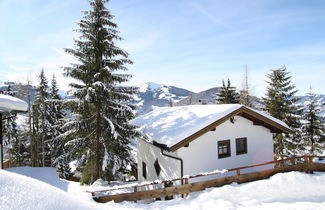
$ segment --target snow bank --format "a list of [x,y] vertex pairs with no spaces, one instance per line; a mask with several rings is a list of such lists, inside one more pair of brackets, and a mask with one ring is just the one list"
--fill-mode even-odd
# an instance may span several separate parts
[[289,172],[275,175],[269,179],[239,185],[237,184],[228,185],[218,188],[211,188],[201,192],[191,193],[187,199],[181,199],[181,198],[169,201],[162,201],[153,203],[149,205],[141,205],[141,207],[148,209],[173,209],[177,210],[182,209],[221,209],[225,210],[230,209],[310,209],[325,209],[325,188],[323,183],[325,183],[325,173],[317,173],[313,175],[296,172]]
[[[185,199],[180,198],[169,201],[159,201],[149,204],[143,204],[131,202],[115,203],[111,202],[104,204],[95,203],[90,197],[89,193],[84,192],[81,187],[72,186],[70,185],[79,184],[60,179],[56,177],[53,168],[40,168],[21,167],[9,169],[12,171],[30,176],[28,177],[0,169],[0,209],[16,209],[20,210],[39,209],[58,209],[62,210],[69,209],[87,209],[91,210],[100,209],[185,209],[189,210],[194,209],[273,209],[325,209],[325,173],[306,174],[297,172],[284,173],[275,175],[269,179],[243,184],[234,184],[216,188],[211,188],[201,192],[192,193]],[[63,180],[68,184],[67,192],[57,188]],[[69,190],[71,187],[80,193],[77,198],[75,192]],[[44,181],[52,183],[52,186],[43,182]],[[38,180],[29,177],[36,177]],[[95,190],[96,187],[92,186]]]
[[55,168],[49,167],[16,167],[12,168],[9,168],[5,170],[12,172],[33,178],[58,188],[66,192],[70,183],[69,181],[63,179],[59,179],[55,170]]
[[105,209],[105,206],[93,203],[87,202],[70,195],[67,193],[57,188],[38,180],[34,179],[14,173],[3,170],[0,170],[0,184],[1,188],[0,193],[0,209],[31,210],[41,210],[48,209],[46,210],[57,209],[63,210],[68,209]]
[[0,112],[20,111],[24,111],[23,112],[27,111],[28,107],[28,104],[25,102],[17,98],[11,96],[0,94]]

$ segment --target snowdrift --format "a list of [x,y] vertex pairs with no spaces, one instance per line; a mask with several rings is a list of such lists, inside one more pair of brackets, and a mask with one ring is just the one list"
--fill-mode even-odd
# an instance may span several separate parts
[[88,202],[78,199],[59,189],[55,187],[38,180],[28,177],[14,173],[3,170],[0,170],[0,209],[31,210],[45,210],[43,209],[51,210],[58,209],[62,210],[81,209],[105,209],[103,205],[99,205],[95,203]]
[[51,168],[43,168],[19,167],[10,169],[16,173],[0,170],[0,209],[30,210],[47,209],[51,210],[57,209],[62,210],[69,209],[87,209],[91,210],[96,209],[173,209],[177,210],[184,209],[224,209],[222,210],[232,209],[325,209],[325,173],[308,174],[297,172],[284,173],[275,175],[269,179],[243,184],[234,184],[225,186],[218,188],[211,188],[201,192],[191,193],[188,198],[184,199],[180,198],[168,201],[158,201],[148,204],[130,202],[116,203],[111,202],[104,204],[95,203],[79,184],[59,179],[55,174],[55,169]]
[[228,185],[218,188],[211,188],[204,191],[203,192],[191,193],[189,199],[177,199],[165,202],[158,202],[152,203],[148,209],[188,209],[243,209],[273,209],[325,209],[325,189],[324,185],[325,181],[325,173],[316,173],[312,175],[298,172],[290,172],[275,175],[269,179],[243,184],[235,184]]

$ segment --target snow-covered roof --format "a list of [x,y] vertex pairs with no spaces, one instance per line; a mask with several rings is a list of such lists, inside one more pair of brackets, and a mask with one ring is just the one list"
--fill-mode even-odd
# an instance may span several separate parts
[[24,101],[20,99],[7,95],[0,94],[0,113],[3,112],[10,112],[15,111],[22,112],[26,112],[28,108],[28,104]]
[[225,104],[221,105],[191,105],[187,106],[165,107],[159,107],[151,112],[138,117],[131,122],[140,127],[140,129],[151,141],[155,141],[161,144],[165,144],[169,147],[173,146],[186,138],[199,131],[211,124],[232,114],[239,110],[247,110],[259,116],[261,116],[285,129],[290,130],[290,128],[283,122],[260,111],[237,104]]

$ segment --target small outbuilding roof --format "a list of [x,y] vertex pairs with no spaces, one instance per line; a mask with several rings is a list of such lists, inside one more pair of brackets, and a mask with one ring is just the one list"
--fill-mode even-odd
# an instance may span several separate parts
[[0,113],[9,112],[26,112],[28,108],[28,104],[24,101],[15,97],[14,97],[7,95],[0,94]]
[[234,116],[239,115],[251,120],[256,124],[264,126],[268,128],[275,133],[288,133],[292,131],[285,123],[260,111],[238,104],[225,104],[221,105],[194,105],[170,107],[160,107],[148,113],[138,117],[133,120],[132,123],[140,127],[140,129],[150,141],[155,141],[161,144],[165,144],[169,149],[171,151],[175,151],[185,145]]

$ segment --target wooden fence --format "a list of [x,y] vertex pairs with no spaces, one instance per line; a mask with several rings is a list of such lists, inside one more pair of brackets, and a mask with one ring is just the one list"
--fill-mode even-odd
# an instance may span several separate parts
[[[115,202],[130,201],[134,201],[158,198],[180,194],[186,197],[189,193],[203,190],[207,188],[221,186],[235,182],[240,183],[244,183],[268,178],[277,173],[281,173],[293,171],[299,171],[309,173],[313,173],[313,171],[325,171],[325,164],[313,162],[313,158],[325,158],[325,156],[301,156],[297,157],[294,157],[281,160],[272,161],[259,164],[236,168],[227,169],[226,173],[235,171],[237,175],[220,178],[211,179],[211,180],[189,183],[190,180],[200,177],[205,177],[223,173],[221,172],[217,172],[186,177],[156,182],[152,182],[145,184],[137,184],[133,186],[123,187],[112,189],[91,192],[94,200],[101,203],[105,203],[113,200]],[[241,170],[251,168],[253,168],[270,164],[274,164],[274,168],[266,170],[250,173],[241,174]],[[161,185],[163,186],[171,182],[176,183],[181,181],[182,184],[174,186],[165,187],[161,187],[157,189],[154,189],[138,191],[139,188]],[[127,190],[131,192],[100,196],[100,194],[115,190]]]

